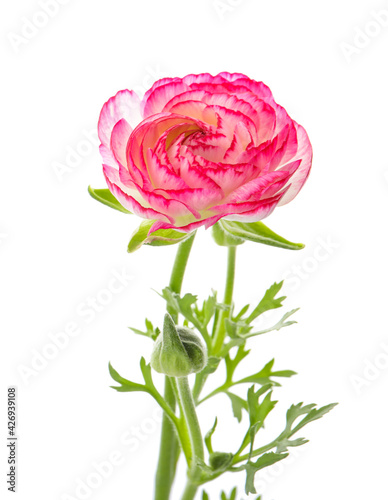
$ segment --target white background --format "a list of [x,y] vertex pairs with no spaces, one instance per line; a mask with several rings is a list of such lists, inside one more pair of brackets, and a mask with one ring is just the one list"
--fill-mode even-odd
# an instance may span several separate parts
[[[160,325],[165,304],[151,289],[160,290],[167,284],[176,248],[144,248],[132,255],[126,253],[127,240],[140,221],[98,204],[88,196],[87,186],[105,187],[97,145],[84,135],[93,133],[102,104],[123,87],[143,92],[158,78],[203,72],[238,71],[269,85],[277,101],[308,130],[314,149],[313,170],[307,183],[294,202],[277,210],[265,223],[285,237],[306,243],[304,251],[294,252],[248,243],[238,249],[237,307],[259,300],[269,284],[286,277],[287,308],[302,306],[297,315],[298,324],[252,342],[253,354],[240,373],[258,370],[274,356],[277,369],[293,369],[299,373],[274,394],[279,401],[266,431],[271,437],[282,428],[287,407],[302,400],[323,405],[337,400],[341,404],[330,414],[302,431],[311,442],[296,450],[296,455],[256,480],[265,500],[386,499],[388,340],[386,317],[388,170],[387,154],[388,18],[374,16],[384,9],[388,16],[388,1],[367,0],[285,0],[157,1],[84,0],[55,3],[50,18],[41,17],[42,5],[32,0],[1,3],[2,35],[1,123],[2,165],[0,226],[2,411],[1,416],[1,490],[6,492],[6,386],[17,385],[19,422],[18,498],[25,500],[123,499],[151,499],[159,436],[154,417],[155,405],[146,394],[119,394],[109,388],[108,359],[125,378],[140,381],[139,356],[149,359],[152,342],[129,333],[128,326],[142,327],[145,315]],[[212,287],[222,291],[226,249],[214,246],[209,232],[199,231],[183,288],[204,298]],[[199,410],[204,432],[208,431],[216,414],[221,422],[214,439],[217,450],[233,450],[247,423],[237,424],[223,395]],[[130,275],[127,285],[92,318],[85,313],[87,297],[104,297],[114,272]],[[94,466],[113,457],[121,462],[83,498],[76,489],[81,482],[97,480]],[[243,498],[244,475],[228,475],[208,487],[212,500],[218,500],[220,489],[238,485]],[[57,352],[50,351],[51,336],[63,331],[75,322],[79,333]],[[182,467],[173,498],[179,500],[185,477]],[[83,154],[71,163],[70,152],[78,149]],[[121,439],[133,437],[139,426],[141,434],[125,444]],[[276,312],[265,320],[269,326],[279,316]],[[59,176],[58,163],[68,168]],[[39,370],[25,373],[40,361]],[[26,27],[29,21],[41,25],[37,28]],[[42,361],[43,351],[53,359]]]

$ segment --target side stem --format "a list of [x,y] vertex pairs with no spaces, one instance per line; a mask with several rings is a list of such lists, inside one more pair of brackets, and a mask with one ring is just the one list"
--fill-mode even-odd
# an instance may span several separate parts
[[216,356],[222,348],[224,341],[226,332],[225,327],[225,319],[229,317],[231,313],[231,309],[233,296],[235,274],[236,254],[236,246],[230,246],[228,249],[227,274],[225,286],[224,299],[224,304],[230,307],[228,308],[230,309],[221,311],[218,317],[213,346],[213,350],[212,354]]
[[[228,249],[227,272],[225,285],[224,298],[224,304],[231,307],[233,300],[234,283],[236,262],[236,247],[231,245]],[[221,350],[224,342],[226,332],[225,329],[225,320],[231,313],[231,309],[225,311],[223,310],[218,312],[216,316],[215,323],[213,343],[211,351],[208,355],[217,356]],[[194,402],[198,403],[200,394],[207,379],[208,375],[201,372],[196,377],[193,392]]]
[[[159,456],[155,480],[155,491],[154,500],[169,500],[171,489],[175,476],[177,462],[179,455],[179,446],[176,434],[172,424],[166,414],[163,414]],[[180,293],[187,263],[194,240],[195,232],[190,237],[179,245],[172,271],[169,286],[175,293]],[[164,399],[174,413],[175,412],[176,404],[175,396],[169,378],[165,376],[165,382]],[[177,317],[173,314],[173,320],[177,323]]]
[[182,500],[193,500],[199,486],[199,482],[201,475],[201,471],[199,464],[204,461],[204,453],[203,440],[199,424],[191,391],[187,377],[178,377],[177,382],[178,390],[185,418],[189,432],[193,455],[191,463],[191,466],[188,471],[188,479],[185,490],[182,497]]

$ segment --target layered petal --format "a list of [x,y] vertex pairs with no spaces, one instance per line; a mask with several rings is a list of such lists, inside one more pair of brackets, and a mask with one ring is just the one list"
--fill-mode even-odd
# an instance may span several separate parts
[[115,96],[108,100],[104,105],[101,111],[98,124],[98,134],[101,142],[105,147],[110,147],[111,134],[114,127],[122,118],[130,125],[131,129],[135,128],[142,119],[140,105],[141,107],[141,101],[135,92],[127,90],[123,90],[118,92]]
[[208,73],[159,80],[146,92],[142,101],[133,92],[126,90],[119,92],[104,105],[99,119],[99,133],[104,174],[109,188],[124,207],[142,217],[155,220],[150,232],[160,229],[176,228],[183,232],[190,232],[201,226],[209,227],[222,218],[235,221],[250,222],[258,221],[268,216],[276,206],[284,205],[293,199],[306,181],[311,167],[312,149],[306,131],[289,117],[285,109],[276,103],[270,90],[265,84],[250,79],[243,74],[223,72],[215,76]]

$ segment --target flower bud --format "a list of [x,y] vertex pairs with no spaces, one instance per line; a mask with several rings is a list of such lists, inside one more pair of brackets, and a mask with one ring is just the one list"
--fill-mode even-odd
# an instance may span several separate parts
[[210,453],[209,461],[210,467],[214,470],[226,470],[232,463],[234,456],[232,453],[219,452],[215,452],[211,454]]
[[170,315],[165,314],[163,332],[160,334],[155,342],[153,351],[151,357],[151,365],[154,370],[165,375],[175,377],[181,377],[201,371],[206,365],[207,361],[207,350],[200,338],[194,331],[188,328],[175,325]]

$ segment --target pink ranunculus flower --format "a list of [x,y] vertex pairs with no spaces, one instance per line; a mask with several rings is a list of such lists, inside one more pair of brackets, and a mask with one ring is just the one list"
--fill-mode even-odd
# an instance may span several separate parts
[[159,80],[148,90],[142,100],[131,90],[120,91],[103,106],[98,125],[104,174],[111,192],[125,208],[144,218],[155,220],[150,232],[160,229],[174,228],[183,232],[190,232],[202,225],[209,227],[222,218],[233,221],[254,222],[267,217],[275,208],[292,200],[301,189],[310,171],[312,156],[311,144],[304,128],[291,119],[285,110],[275,102],[270,89],[261,82],[254,81],[242,74],[223,72],[214,77],[209,74],[189,75],[183,78],[167,78]]

